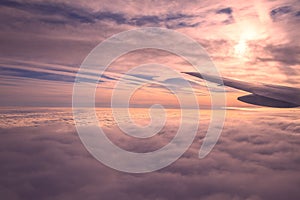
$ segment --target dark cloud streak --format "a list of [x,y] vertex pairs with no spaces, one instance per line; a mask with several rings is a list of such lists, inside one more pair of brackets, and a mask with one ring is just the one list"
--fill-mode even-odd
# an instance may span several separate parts
[[226,8],[224,8],[216,11],[217,14],[226,14],[231,15],[233,11],[232,8],[228,7]]
[[183,13],[173,14],[169,14],[165,16],[145,15],[130,17],[122,13],[116,13],[105,11],[99,11],[95,12],[86,8],[82,7],[77,7],[73,6],[63,3],[29,2],[7,1],[1,1],[0,6],[8,7],[21,10],[39,15],[48,16],[53,16],[55,15],[63,17],[64,19],[51,19],[40,18],[40,16],[37,16],[41,22],[57,25],[62,24],[73,24],[74,22],[92,24],[96,23],[97,21],[108,20],[115,22],[117,24],[125,24],[139,26],[152,25],[156,25],[170,21],[179,20],[177,27],[193,27],[197,25],[195,24],[190,25],[184,22],[185,19],[193,18],[197,16],[182,14]]

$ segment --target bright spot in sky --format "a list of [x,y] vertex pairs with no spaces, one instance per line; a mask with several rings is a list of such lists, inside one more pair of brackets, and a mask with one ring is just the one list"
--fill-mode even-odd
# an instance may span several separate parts
[[238,27],[237,31],[238,35],[236,35],[236,42],[237,42],[233,47],[233,52],[235,56],[240,58],[243,59],[249,59],[251,56],[251,46],[248,45],[254,41],[263,40],[266,36],[261,24],[256,23],[256,21],[249,20],[245,20],[241,21],[241,19],[238,23]]
[[245,55],[246,53],[248,48],[247,41],[243,39],[241,39],[234,47],[234,54],[239,57],[243,57],[247,55]]

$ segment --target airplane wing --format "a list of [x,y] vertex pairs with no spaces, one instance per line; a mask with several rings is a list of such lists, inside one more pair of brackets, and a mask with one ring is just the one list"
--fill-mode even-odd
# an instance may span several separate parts
[[[260,83],[250,83],[243,81],[226,78],[222,78],[223,80],[223,84],[226,86],[251,93],[251,94],[239,97],[238,96],[238,100],[247,103],[255,105],[271,107],[284,108],[291,108],[300,106],[300,88],[294,88],[285,86],[275,85]],[[203,75],[203,77],[200,73],[194,72],[182,72],[184,73],[193,76],[197,77],[204,80],[220,84],[220,78],[214,76],[208,75]]]

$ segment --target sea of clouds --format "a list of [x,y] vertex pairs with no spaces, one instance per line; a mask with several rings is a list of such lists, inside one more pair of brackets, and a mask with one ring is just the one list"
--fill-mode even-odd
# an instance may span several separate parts
[[[51,109],[40,109],[24,108],[22,109],[1,109],[0,114],[0,163],[0,193],[1,199],[17,200],[22,199],[72,200],[127,199],[225,199],[246,199],[250,200],[269,199],[300,199],[299,187],[300,183],[300,129],[299,110],[271,110],[264,109],[242,110],[228,110],[224,129],[218,142],[211,153],[203,159],[198,159],[198,153],[209,121],[208,112],[202,112],[199,131],[193,143],[187,152],[178,160],[169,166],[156,172],[141,174],[132,174],[120,172],[105,166],[91,156],[80,141],[73,122],[71,110],[59,108]],[[99,109],[97,113],[101,126],[114,143],[127,150],[139,152],[152,151],[163,146],[176,134],[177,124],[176,118],[178,111],[172,110],[166,125],[157,135],[147,139],[134,139],[122,133],[117,127],[107,109]],[[135,118],[147,120],[147,115],[142,115],[140,110]]]

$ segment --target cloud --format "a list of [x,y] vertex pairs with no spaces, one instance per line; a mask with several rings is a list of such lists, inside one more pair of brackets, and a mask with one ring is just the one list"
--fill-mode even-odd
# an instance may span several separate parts
[[[77,200],[84,198],[88,200],[101,199],[183,199],[276,199],[298,199],[300,195],[298,188],[300,163],[299,162],[299,126],[300,122],[297,117],[298,110],[251,110],[247,111],[235,110],[229,111],[225,126],[219,141],[211,153],[203,160],[198,159],[198,151],[204,136],[209,120],[209,112],[202,111],[201,127],[194,142],[188,151],[181,158],[171,165],[161,170],[147,174],[130,174],[118,172],[107,167],[98,162],[85,150],[76,133],[72,118],[71,109],[45,109],[28,108],[26,109],[1,109],[2,122],[0,132],[1,136],[0,147],[1,170],[0,191],[2,197],[12,199],[73,199]],[[134,140],[120,132],[111,119],[110,111],[106,109],[98,109],[98,115],[100,122],[113,142],[125,149],[136,151],[152,150],[166,144],[176,131],[178,127],[179,110],[170,110],[170,117],[164,132],[147,140]],[[142,114],[148,110],[137,110],[133,116],[140,123],[149,119]]]
[[228,15],[228,18],[224,20],[223,21],[224,24],[229,24],[234,23],[234,19],[233,14],[232,16],[233,11],[231,7],[226,7],[228,8],[224,8],[216,11],[216,14],[223,14]]
[[72,6],[68,4],[62,3],[57,3],[35,2],[29,2],[7,1],[1,1],[0,5],[8,7],[10,7],[28,12],[44,15],[58,15],[63,17],[68,20],[75,21],[77,21],[81,23],[95,23],[95,20],[104,20],[106,19],[115,21],[117,23],[121,23],[125,21],[124,17],[120,14],[105,12],[100,12],[94,13],[90,10],[83,8]]
[[271,10],[270,14],[272,18],[272,19],[276,20],[275,19],[281,16],[289,13],[292,12],[292,8],[289,6],[284,6],[276,8],[272,10]]
[[261,60],[266,61],[268,60],[273,61],[281,62],[282,64],[289,65],[298,65],[300,64],[300,60],[299,58],[300,54],[300,50],[299,46],[292,44],[286,44],[282,45],[269,45],[265,47],[265,50],[269,53],[270,53],[272,57],[270,58],[260,58]]
[[[162,23],[171,21],[180,20],[177,24],[177,27],[191,27],[196,26],[196,22],[193,26],[183,21],[188,18],[193,18],[196,16],[179,13],[177,14],[174,13],[163,16],[149,15],[129,16],[124,13],[116,13],[108,11],[94,11],[90,9],[84,7],[76,6],[65,3],[59,2],[55,3],[53,2],[49,3],[43,2],[30,2],[8,1],[2,1],[0,5],[8,7],[25,11],[35,15],[39,19],[43,22],[48,23],[53,25],[66,24],[82,23],[93,24],[99,21],[108,20],[113,22],[117,24],[125,24],[137,26],[153,25],[154,26],[160,25]],[[48,18],[44,18],[44,16],[59,16],[63,18],[58,19]]]
[[226,14],[231,15],[233,11],[232,8],[228,7],[229,8],[224,8],[216,11],[217,14]]
[[3,74],[10,75],[32,78],[46,80],[60,81],[71,82],[73,83],[74,81],[74,77],[67,76],[61,75],[54,75],[50,73],[44,72],[37,72],[29,70],[19,69],[14,69],[7,67],[0,67]]
[[[81,63],[93,48],[102,41],[116,33],[141,27],[153,26],[174,29],[190,37],[205,47],[217,67],[223,76],[227,77],[286,85],[299,87],[298,69],[299,61],[298,54],[299,32],[296,27],[299,23],[298,16],[298,1],[290,0],[253,2],[249,1],[240,2],[204,1],[173,2],[165,1],[138,1],[130,2],[117,0],[112,3],[108,0],[102,0],[98,2],[93,0],[79,1],[60,0],[45,2],[39,0],[21,1],[10,1],[6,0],[0,2],[1,69],[2,75],[6,76],[7,82],[2,81],[4,96],[12,96],[11,91],[18,93],[20,89],[28,92],[31,88],[25,88],[27,77],[31,82],[34,78],[39,83],[47,80],[47,84],[53,84],[53,88],[57,86],[57,82],[71,83]],[[109,72],[117,74],[113,78],[117,79],[131,67],[146,63],[151,56],[153,61],[165,64],[179,71],[194,70],[185,63],[165,54],[144,51],[136,54],[136,59],[124,58],[124,62],[112,63],[113,67],[109,68]],[[114,80],[110,77],[103,77],[103,88],[112,89]],[[248,45],[244,55],[237,55],[236,48],[240,44]],[[96,79],[94,71],[85,73],[87,79]],[[19,77],[18,80],[25,83],[14,83],[12,76]],[[21,105],[20,98],[14,98],[15,105]],[[30,92],[33,96],[40,96],[38,89],[34,95]],[[269,73],[276,74],[270,78]]]

